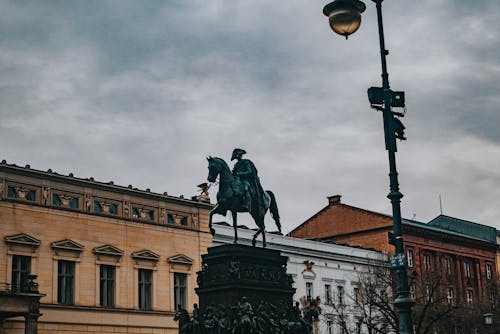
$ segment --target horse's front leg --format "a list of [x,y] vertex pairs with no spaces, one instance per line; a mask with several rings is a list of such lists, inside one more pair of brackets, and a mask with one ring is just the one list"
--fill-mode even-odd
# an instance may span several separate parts
[[237,226],[237,211],[231,211],[232,215],[233,224],[234,232],[234,242],[232,243],[238,243]]
[[218,210],[220,207],[218,203],[211,211],[210,213],[209,220],[209,229],[212,236],[216,235],[215,234],[215,229],[213,227],[212,222],[212,218],[214,214],[221,214]]
[[252,246],[256,247],[254,246],[256,246],[256,242],[258,242],[256,240],[258,236],[261,232],[261,231],[260,227],[257,232],[254,235],[252,239]]

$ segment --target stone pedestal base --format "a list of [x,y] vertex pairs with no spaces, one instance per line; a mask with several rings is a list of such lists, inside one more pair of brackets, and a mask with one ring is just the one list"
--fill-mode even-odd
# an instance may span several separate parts
[[281,255],[279,251],[236,244],[229,244],[220,246],[209,248],[208,253],[202,256],[202,269],[198,274],[198,282],[199,286],[196,290],[200,301],[200,308],[202,312],[210,305],[236,305],[245,297],[255,310],[261,305],[267,303],[288,314],[291,312],[293,304],[293,295],[295,290],[292,286],[293,281],[290,275],[286,274],[287,257]]

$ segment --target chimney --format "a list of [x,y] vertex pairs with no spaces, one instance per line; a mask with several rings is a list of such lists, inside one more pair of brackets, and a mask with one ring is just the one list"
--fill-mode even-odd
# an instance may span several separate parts
[[343,196],[339,195],[335,195],[327,197],[329,204],[329,205],[333,205],[338,204],[341,202],[341,197]]

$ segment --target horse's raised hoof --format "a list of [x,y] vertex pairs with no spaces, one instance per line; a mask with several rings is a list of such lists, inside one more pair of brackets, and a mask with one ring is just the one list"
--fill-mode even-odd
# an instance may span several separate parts
[[214,236],[216,232],[214,228],[210,227],[210,232],[212,236]]

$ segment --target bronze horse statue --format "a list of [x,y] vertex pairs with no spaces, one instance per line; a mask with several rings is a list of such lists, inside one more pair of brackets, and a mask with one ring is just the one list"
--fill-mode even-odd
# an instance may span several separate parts
[[[242,207],[242,203],[241,196],[237,195],[235,189],[238,188],[237,184],[241,181],[234,177],[229,167],[223,159],[215,157],[208,157],[209,166],[208,167],[209,171],[207,179],[210,182],[215,182],[218,176],[220,176],[219,185],[219,189],[217,195],[217,205],[211,210],[209,225],[212,236],[215,232],[212,226],[212,216],[215,214],[226,216],[227,211],[231,211],[233,220],[234,234],[234,243],[237,243],[238,238],[237,233],[237,212],[247,212]],[[270,190],[266,190],[261,199],[262,206],[256,205],[250,205],[250,214],[258,227],[257,232],[253,235],[252,244],[255,247],[257,235],[262,234],[263,247],[266,247],[264,217],[267,211],[269,210],[280,232],[281,228],[278,210],[274,194]],[[256,203],[258,199],[254,198],[255,194],[250,194],[251,203]]]

